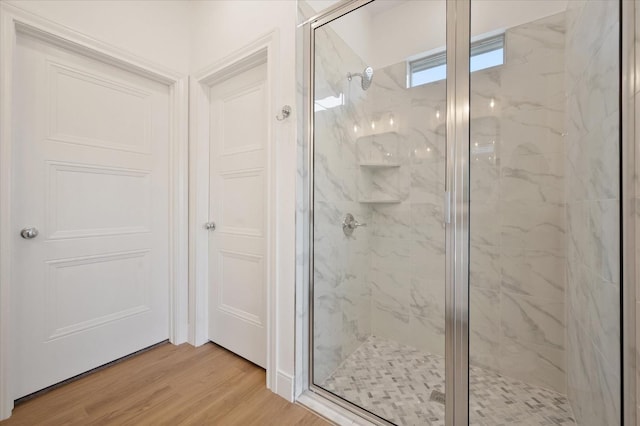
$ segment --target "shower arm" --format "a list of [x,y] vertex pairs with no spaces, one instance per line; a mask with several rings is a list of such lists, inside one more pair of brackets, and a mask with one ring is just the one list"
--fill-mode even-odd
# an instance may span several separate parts
[[352,72],[347,73],[347,78],[349,82],[356,76],[361,78],[361,86],[364,91],[368,90],[371,85],[372,80],[374,72],[372,67],[367,66],[362,73],[350,73]]

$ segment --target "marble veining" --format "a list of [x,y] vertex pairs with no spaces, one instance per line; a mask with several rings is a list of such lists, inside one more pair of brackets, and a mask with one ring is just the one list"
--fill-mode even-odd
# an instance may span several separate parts
[[350,237],[345,236],[340,225],[346,213],[350,212],[362,223],[372,222],[370,209],[358,202],[360,197],[357,180],[359,174],[356,140],[352,130],[354,122],[363,122],[368,105],[366,96],[361,90],[357,90],[346,78],[347,70],[364,68],[364,62],[329,26],[316,31],[316,56],[315,91],[316,99],[343,96],[346,100],[342,106],[316,111],[314,165],[314,255],[313,272],[314,358],[313,373],[316,380],[326,377],[371,334],[371,299],[372,289],[368,281],[369,269],[369,234],[360,232]]
[[[445,234],[442,197],[445,181],[445,117],[446,83],[442,81],[407,89],[405,62],[377,69],[371,87],[365,92],[344,80],[345,73],[365,65],[329,28],[316,36],[317,57],[316,90],[318,98],[345,92],[345,106],[316,112],[316,279],[317,307],[323,311],[315,315],[320,329],[329,325],[342,333],[319,331],[315,357],[320,379],[330,373],[366,332],[441,355],[444,351],[444,326]],[[564,392],[564,310],[565,278],[563,257],[566,235],[564,195],[564,75],[565,15],[558,14],[506,30],[507,59],[505,65],[473,73],[471,84],[471,158],[471,361],[497,372],[507,371],[513,377]],[[348,209],[369,226],[358,229],[353,238],[345,239],[337,225]],[[358,205],[357,200],[394,199],[399,203]],[[511,362],[518,356],[531,360],[526,369]],[[593,252],[605,269],[610,262],[606,254]],[[360,313],[346,318],[339,311],[353,307]],[[356,253],[362,271],[350,264],[351,253]],[[359,167],[374,163],[397,165],[392,168]]]
[[567,249],[566,263],[567,279],[566,305],[567,341],[567,392],[578,423],[587,426],[620,424],[620,310],[619,225],[620,203],[618,197],[619,190],[618,83],[619,2],[576,0],[568,3],[565,72],[568,99],[566,115],[567,136],[565,140]]
[[561,13],[508,29],[505,33],[505,65],[471,73],[471,135],[470,278],[470,357],[473,364],[526,382],[564,393],[566,389],[564,354],[565,348],[565,290],[566,280],[564,255],[566,234],[564,141],[565,89],[564,80],[565,14]]

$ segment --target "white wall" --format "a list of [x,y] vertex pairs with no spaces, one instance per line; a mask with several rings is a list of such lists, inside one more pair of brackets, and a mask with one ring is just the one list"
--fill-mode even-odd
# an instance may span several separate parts
[[142,1],[132,0],[128,1],[112,0],[78,1],[58,0],[7,0],[8,3],[109,44],[164,67],[184,74],[188,73],[189,59],[189,5],[187,1]]
[[[277,1],[244,1],[223,0],[219,1],[190,1],[192,10],[191,35],[191,72],[195,73],[213,63],[217,62],[263,35],[277,30],[279,34],[279,69],[275,72],[279,83],[275,90],[277,105],[284,104],[295,106],[295,39],[297,8],[296,2],[291,0]],[[275,162],[277,185],[276,215],[277,219],[276,244],[277,340],[277,359],[278,389],[272,389],[282,396],[291,399],[293,390],[286,385],[293,383],[294,367],[295,224],[296,149],[295,137],[296,109],[285,122],[273,122],[280,132],[281,140],[276,141],[276,157]]]

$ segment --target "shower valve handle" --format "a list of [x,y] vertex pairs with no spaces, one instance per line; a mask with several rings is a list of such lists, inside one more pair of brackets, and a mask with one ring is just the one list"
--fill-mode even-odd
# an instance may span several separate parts
[[356,228],[361,227],[365,227],[368,225],[365,223],[359,223],[354,217],[351,213],[347,213],[343,221],[342,225],[343,231],[346,236],[351,236]]

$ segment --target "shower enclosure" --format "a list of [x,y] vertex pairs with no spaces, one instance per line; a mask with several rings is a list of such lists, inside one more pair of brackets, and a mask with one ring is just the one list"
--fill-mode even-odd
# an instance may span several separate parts
[[308,387],[310,391],[377,424],[418,425],[623,425],[621,218],[621,2],[605,0],[545,1],[533,0],[492,1],[476,0],[347,1],[322,11],[327,2],[299,1],[305,32],[307,111],[305,119],[308,181],[308,283],[309,328]]

